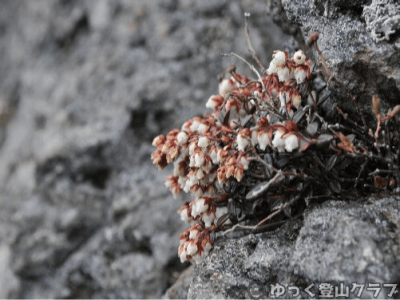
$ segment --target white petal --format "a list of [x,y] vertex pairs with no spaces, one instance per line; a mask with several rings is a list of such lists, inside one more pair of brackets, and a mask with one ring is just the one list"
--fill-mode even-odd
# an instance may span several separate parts
[[270,141],[267,133],[264,133],[258,136],[258,141],[260,149],[264,151],[265,150],[267,145],[270,145]]
[[200,168],[199,168],[196,173],[196,177],[200,180],[204,178],[204,173],[202,169]]
[[195,230],[191,230],[189,234],[189,239],[197,239],[198,230],[194,229]]
[[225,97],[226,93],[227,94],[233,89],[234,85],[230,79],[224,79],[220,82],[219,87],[219,93],[220,95]]
[[198,128],[197,131],[200,133],[205,133],[206,129],[207,129],[207,125],[201,123]]
[[293,150],[298,148],[298,140],[297,136],[296,136],[292,134],[292,135],[287,136],[284,140],[285,140],[285,148],[288,152],[292,152]]
[[214,109],[217,103],[212,99],[216,96],[212,95],[214,96],[211,96],[208,100],[206,104],[206,108]]
[[285,148],[285,140],[281,138],[283,134],[284,133],[280,130],[277,130],[275,133],[274,140],[273,138],[272,144],[279,152],[283,152]]
[[245,158],[247,157],[242,156],[240,160],[240,162],[242,165],[245,171],[246,169],[247,171],[249,164],[250,161]]
[[284,82],[290,79],[290,72],[289,68],[285,67],[279,67],[277,71],[278,77],[280,82]]
[[179,145],[182,145],[186,143],[188,139],[188,135],[185,132],[181,131],[177,136],[177,141]]
[[217,164],[218,163],[217,156],[218,158],[217,154],[217,151],[214,149],[213,149],[210,154],[210,157],[213,163],[213,164]]
[[186,257],[187,254],[186,251],[183,251],[179,257],[180,257],[181,263],[183,263],[187,260]]
[[248,139],[243,137],[243,136],[239,134],[237,137],[238,150],[241,151],[243,151],[249,143],[249,140]]
[[205,199],[204,199],[201,198],[196,201],[196,207],[198,214],[202,214],[206,212],[207,211],[209,206],[207,205],[209,204],[205,204]]
[[251,140],[252,145],[255,146],[258,144],[258,132],[256,131],[252,131]]
[[195,152],[196,144],[197,143],[192,142],[189,146],[189,155],[191,155]]
[[205,227],[210,227],[215,219],[215,214],[213,213],[209,214],[204,214],[203,213],[202,218],[205,224]]
[[299,95],[295,96],[294,96],[292,100],[293,107],[294,106],[296,109],[300,109],[299,108],[301,104],[301,96]]
[[279,50],[274,52],[273,59],[274,59],[277,66],[279,67],[285,64],[286,62],[286,56],[284,52]]
[[191,219],[189,215],[188,217],[188,210],[187,208],[183,210],[182,210],[180,214],[181,220],[186,223],[189,223]]
[[198,146],[202,148],[206,148],[208,146],[209,140],[207,137],[203,136],[201,137],[200,137],[198,142]]
[[267,74],[273,74],[277,73],[277,67],[275,59],[273,59],[270,63],[269,68],[267,70]]
[[195,132],[198,128],[200,124],[197,120],[195,120],[190,127],[191,131]]
[[188,247],[187,245],[187,249],[186,251],[187,255],[192,255],[196,254],[198,249],[197,250],[197,245],[194,243],[189,243]]
[[196,167],[200,167],[204,164],[205,158],[204,160],[204,155],[199,155],[197,152],[195,155],[195,165]]
[[307,76],[307,72],[303,71],[305,70],[300,69],[299,70],[295,70],[294,75],[297,82],[297,84],[301,84],[304,83]]

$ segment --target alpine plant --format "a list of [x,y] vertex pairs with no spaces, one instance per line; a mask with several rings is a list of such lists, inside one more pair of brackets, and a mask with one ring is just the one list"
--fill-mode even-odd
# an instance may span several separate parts
[[[191,193],[194,200],[183,204],[178,212],[182,221],[189,224],[189,228],[181,234],[178,254],[182,262],[191,261],[198,263],[211,251],[216,232],[239,229],[238,225],[254,229],[271,224],[272,217],[289,219],[313,199],[333,198],[342,199],[356,198],[360,194],[387,189],[392,189],[399,183],[398,158],[398,135],[389,131],[399,125],[395,117],[400,108],[396,107],[385,116],[380,115],[379,98],[374,97],[373,112],[377,119],[377,128],[374,132],[358,125],[343,114],[339,107],[332,107],[335,117],[334,125],[321,108],[325,99],[318,99],[318,93],[312,91],[313,80],[310,61],[300,49],[291,57],[285,51],[275,51],[271,62],[264,75],[254,79],[239,74],[233,65],[227,71],[230,77],[220,80],[218,94],[211,96],[205,104],[209,111],[204,117],[195,117],[185,122],[180,129],[174,129],[166,135],[158,135],[152,143],[157,148],[151,156],[152,161],[160,170],[173,163],[173,174],[167,177],[166,185],[175,197],[182,192]],[[389,140],[396,151],[386,147]],[[345,125],[336,122],[340,117]],[[354,195],[355,186],[359,188]]]

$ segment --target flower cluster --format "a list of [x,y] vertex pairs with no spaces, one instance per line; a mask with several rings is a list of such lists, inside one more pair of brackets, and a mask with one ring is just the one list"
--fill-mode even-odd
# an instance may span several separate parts
[[[260,106],[267,105],[285,112],[292,116],[294,110],[298,110],[301,105],[301,95],[297,88],[302,83],[306,82],[310,77],[310,71],[309,62],[302,51],[296,52],[292,59],[288,59],[288,52],[276,51],[267,74],[261,81],[254,81],[236,72],[234,67],[230,68],[230,78],[221,80],[219,84],[219,94],[211,96],[206,103],[206,107],[214,111],[202,118],[196,117],[185,122],[180,130],[174,129],[166,135],[160,135],[154,139],[153,144],[157,149],[152,155],[152,161],[160,170],[172,162],[174,166],[174,173],[167,178],[166,185],[175,197],[183,191],[192,193],[195,198],[192,202],[184,204],[179,211],[182,220],[188,223],[195,223],[191,228],[196,228],[198,235],[191,234],[191,238],[183,243],[180,248],[180,259],[193,258],[198,261],[197,253],[203,254],[209,252],[209,246],[204,248],[197,236],[208,236],[208,229],[215,227],[217,219],[227,212],[226,206],[216,208],[215,201],[223,202],[227,200],[227,195],[224,191],[224,186],[229,186],[231,179],[240,182],[249,166],[252,149],[264,151],[270,146],[280,152],[286,151],[291,152],[299,147],[300,136],[297,132],[296,124],[292,121],[279,122],[271,121],[271,117],[267,112],[259,117],[254,127],[248,128],[242,125],[240,121],[252,115]],[[212,241],[207,237],[207,245],[212,245]],[[194,251],[195,247],[199,252]]]
[[[255,80],[237,73],[234,65],[228,69],[229,78],[222,79],[219,84],[219,94],[210,96],[205,106],[213,111],[203,117],[195,117],[185,122],[181,128],[155,138],[152,144],[157,148],[150,158],[160,170],[173,163],[173,174],[167,177],[166,185],[175,197],[182,192],[193,194],[194,200],[184,204],[178,211],[182,221],[191,225],[180,237],[179,256],[182,262],[187,260],[199,263],[213,247],[212,233],[225,230],[240,222],[261,225],[282,211],[289,215],[287,208],[302,196],[308,199],[330,197],[345,199],[352,197],[352,189],[360,184],[362,193],[368,193],[372,190],[392,188],[400,182],[400,169],[384,170],[389,166],[399,165],[397,161],[385,166],[397,156],[384,147],[384,142],[392,138],[391,144],[398,146],[400,142],[394,139],[395,135],[385,135],[381,129],[384,124],[390,130],[398,126],[395,122],[387,123],[400,112],[400,106],[396,107],[384,117],[380,113],[378,99],[374,100],[373,111],[377,119],[377,130],[366,135],[366,129],[350,119],[336,106],[338,112],[351,126],[344,126],[324,119],[324,113],[314,98],[317,94],[312,92],[312,84],[309,60],[300,49],[290,59],[287,52],[275,51],[271,63],[263,76]],[[378,174],[389,174],[385,179]],[[399,179],[394,179],[395,170]]]

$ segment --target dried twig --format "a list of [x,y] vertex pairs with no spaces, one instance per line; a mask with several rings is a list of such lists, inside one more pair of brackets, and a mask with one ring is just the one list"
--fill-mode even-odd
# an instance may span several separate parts
[[245,15],[245,27],[246,39],[249,49],[250,53],[251,53],[253,58],[260,68],[263,74],[267,74],[265,67],[262,64],[258,58],[254,49],[252,46],[252,45],[249,32],[249,27],[247,21],[247,20],[250,16],[250,13],[245,12],[244,17]]

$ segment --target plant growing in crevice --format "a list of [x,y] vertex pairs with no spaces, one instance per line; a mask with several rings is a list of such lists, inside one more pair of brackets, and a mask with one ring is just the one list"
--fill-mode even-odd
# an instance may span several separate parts
[[[214,235],[219,232],[226,233],[239,230],[258,232],[274,228],[287,220],[301,215],[306,205],[313,201],[322,201],[326,199],[338,199],[355,200],[360,196],[383,190],[390,190],[400,186],[399,164],[400,160],[399,121],[396,116],[400,109],[399,105],[385,115],[381,114],[379,97],[374,96],[372,110],[378,121],[375,130],[367,127],[364,118],[361,126],[344,113],[337,104],[333,104],[328,115],[321,107],[329,96],[320,97],[321,89],[315,90],[316,67],[300,49],[291,56],[285,51],[275,51],[268,69],[263,66],[253,50],[246,21],[246,36],[250,51],[263,74],[234,52],[223,56],[233,56],[245,61],[257,76],[253,79],[242,75],[232,65],[227,71],[229,77],[219,81],[219,93],[210,97],[205,106],[212,111],[203,117],[195,117],[184,123],[181,129],[175,129],[154,139],[153,144],[157,149],[152,155],[152,161],[160,170],[172,163],[174,167],[173,174],[167,178],[166,184],[175,197],[182,192],[191,192],[195,199],[184,204],[178,211],[183,221],[192,225],[180,236],[179,254],[181,261],[192,260],[199,263],[212,248]],[[311,34],[308,44],[314,47],[320,57],[325,88],[334,80],[317,44],[318,34]],[[349,96],[358,110],[355,97]]]

